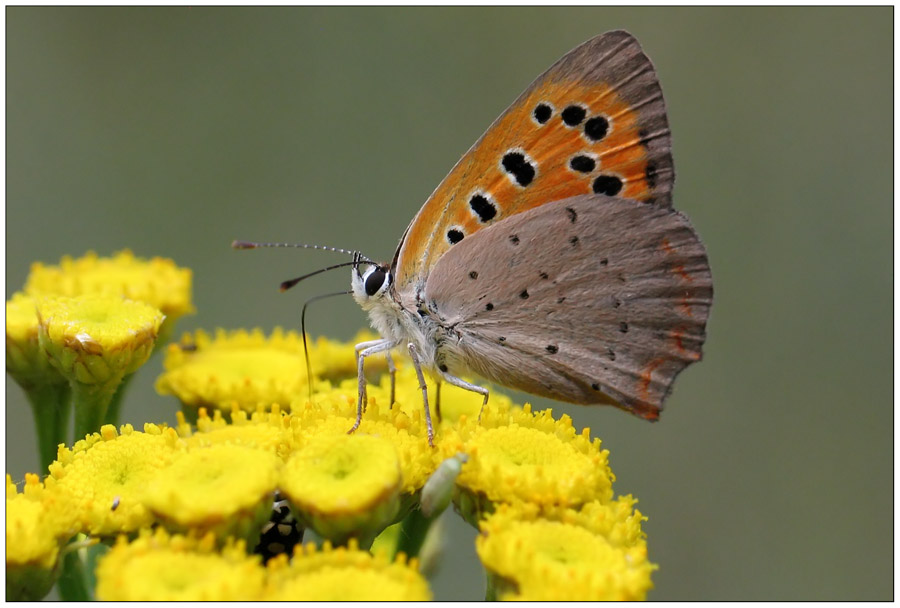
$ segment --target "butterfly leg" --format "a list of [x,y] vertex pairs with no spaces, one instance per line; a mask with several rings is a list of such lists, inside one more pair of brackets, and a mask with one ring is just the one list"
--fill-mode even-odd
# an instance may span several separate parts
[[483,396],[484,398],[482,406],[479,412],[478,420],[480,423],[481,416],[489,398],[489,389],[469,383],[444,371],[438,370],[439,374],[445,381],[454,386],[477,393]]
[[428,442],[431,447],[434,447],[433,439],[434,433],[427,396],[427,387],[422,370],[417,350],[414,344],[410,342],[408,348],[419,382],[422,391],[425,411],[425,415],[427,428]]
[[[386,340],[382,339],[377,340],[365,341],[355,345],[355,351],[357,363],[360,370],[363,370],[360,361],[361,352],[373,347],[381,345]],[[367,398],[366,383],[362,371],[358,371],[358,375],[363,405],[363,410],[365,410],[367,406]]]
[[358,362],[358,395],[357,414],[355,423],[348,433],[352,433],[359,427],[364,407],[367,402],[366,385],[366,379],[364,373],[364,362],[366,357],[382,352],[387,351],[397,346],[397,342],[384,339],[360,343],[356,347]]

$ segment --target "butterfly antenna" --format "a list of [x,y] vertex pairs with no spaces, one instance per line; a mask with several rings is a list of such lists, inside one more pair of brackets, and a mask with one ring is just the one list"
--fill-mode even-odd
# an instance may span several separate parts
[[313,377],[310,360],[308,352],[307,334],[305,330],[305,316],[308,305],[312,302],[330,297],[341,295],[347,295],[353,293],[349,290],[345,291],[337,292],[315,296],[307,300],[302,307],[301,318],[301,331],[303,343],[304,355],[306,366],[309,401],[312,402],[313,396]]
[[360,262],[353,260],[355,261],[344,262],[332,265],[309,273],[291,280],[283,281],[280,285],[280,291],[284,292],[293,287],[298,283],[306,279],[324,272],[338,268],[355,265],[356,265]]
[[301,248],[328,251],[356,256],[362,261],[374,264],[375,262],[367,257],[356,251],[335,247],[319,245],[298,243],[268,243],[245,241],[235,240],[231,243],[232,248],[241,250],[245,249],[268,248]]

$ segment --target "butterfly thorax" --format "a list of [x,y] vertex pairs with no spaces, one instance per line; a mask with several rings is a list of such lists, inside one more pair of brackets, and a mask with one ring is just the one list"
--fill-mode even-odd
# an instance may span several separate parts
[[424,367],[435,368],[443,364],[437,360],[442,358],[438,352],[438,346],[445,343],[446,328],[442,326],[413,290],[396,291],[390,271],[386,266],[371,268],[360,274],[357,269],[352,270],[351,281],[352,293],[357,303],[368,314],[371,326],[385,339],[395,342],[399,346],[404,346],[408,343],[413,343],[416,347]]

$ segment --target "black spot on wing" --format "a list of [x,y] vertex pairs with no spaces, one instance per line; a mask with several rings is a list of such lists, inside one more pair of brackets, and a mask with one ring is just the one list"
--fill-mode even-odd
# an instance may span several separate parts
[[561,118],[566,125],[572,127],[579,125],[584,119],[587,113],[583,107],[575,105],[570,105],[561,112]]
[[546,123],[552,116],[552,107],[547,104],[543,103],[539,103],[535,108],[533,112],[533,116],[536,122],[542,125]]
[[614,196],[621,191],[623,184],[622,180],[616,176],[608,175],[600,175],[593,181],[592,188],[594,193],[603,194],[610,196]]
[[596,161],[591,157],[584,155],[576,155],[569,160],[569,165],[572,170],[582,173],[591,173],[596,167]]
[[606,118],[601,116],[596,116],[585,122],[584,131],[585,135],[592,141],[599,141],[605,137],[608,132],[609,124]]
[[501,163],[504,169],[519,186],[526,187],[532,182],[536,174],[535,166],[527,159],[523,153],[515,151],[511,151],[506,153],[503,157]]
[[475,194],[470,198],[469,203],[471,209],[477,216],[480,222],[485,223],[493,219],[497,214],[497,207],[487,197],[481,194]]

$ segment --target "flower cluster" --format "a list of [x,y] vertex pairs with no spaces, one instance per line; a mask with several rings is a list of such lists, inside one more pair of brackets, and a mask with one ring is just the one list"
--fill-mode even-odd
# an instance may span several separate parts
[[77,260],[65,255],[58,265],[45,265],[39,262],[33,263],[24,288],[25,293],[32,296],[55,295],[74,297],[91,294],[111,295],[149,304],[160,311],[166,319],[161,331],[164,338],[170,335],[176,321],[183,315],[194,312],[191,293],[192,285],[192,274],[190,269],[177,267],[171,259],[155,257],[148,260],[134,256],[131,251],[124,250],[108,258],[101,258],[91,251]]
[[9,374],[24,390],[35,417],[42,468],[46,469],[55,457],[58,443],[70,443],[65,433],[70,409],[75,408],[75,440],[97,431],[103,423],[115,423],[127,380],[151,355],[157,342],[165,340],[179,317],[194,310],[191,301],[191,272],[163,258],[141,259],[126,250],[105,259],[91,252],[78,260],[65,256],[57,266],[34,263],[22,291],[15,293],[7,303],[6,361]]
[[[28,392],[73,400],[83,433],[55,448],[43,483],[29,474],[22,494],[7,481],[7,543],[21,543],[21,550],[7,554],[8,597],[42,598],[59,574],[62,599],[223,600],[308,599],[331,600],[423,600],[431,597],[425,576],[440,554],[439,517],[448,504],[480,531],[475,548],[488,574],[488,597],[499,599],[643,599],[652,585],[641,515],[630,496],[614,498],[608,453],[586,428],[579,434],[568,417],[517,405],[494,391],[480,417],[481,395],[427,381],[435,430],[431,446],[418,378],[409,360],[398,359],[392,372],[381,357],[367,361],[368,390],[360,419],[354,345],[320,338],[304,348],[302,336],[290,331],[196,331],[167,346],[157,392],[175,397],[183,404],[175,422],[116,427],[95,405],[119,397],[124,379],[146,360],[169,319],[189,311],[189,274],[157,260],[148,264],[161,273],[142,287],[135,274],[140,261],[126,252],[108,261],[91,255],[81,260],[64,259],[58,269],[35,265],[25,292],[7,302],[7,370]],[[96,589],[78,589],[79,571],[96,567]],[[117,293],[73,293],[98,284],[103,272]],[[37,294],[37,288],[54,282],[62,295]],[[356,342],[372,339],[371,333],[360,333]],[[166,285],[182,294],[171,298]],[[98,546],[112,546],[103,557]]]
[[155,531],[144,529],[133,542],[121,536],[98,566],[97,599],[108,601],[281,601],[285,600],[300,601],[425,601],[432,598],[425,580],[418,571],[416,559],[407,560],[402,554],[391,560],[380,554],[375,555],[360,549],[352,539],[346,547],[333,548],[327,541],[321,548],[311,543],[297,547],[290,561],[285,554],[263,566],[260,556],[246,553],[244,541],[228,541],[223,545],[218,545],[212,535],[173,535],[160,528]]

